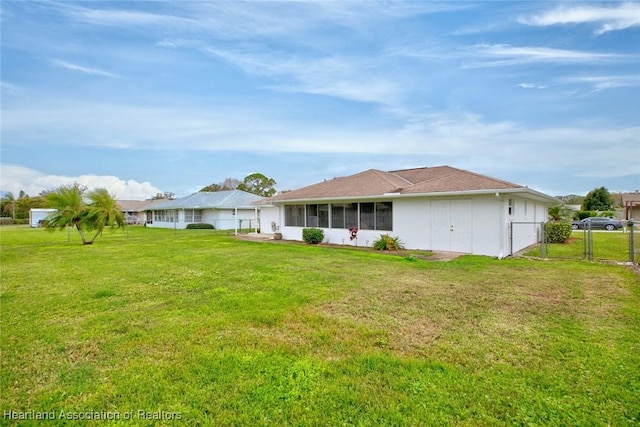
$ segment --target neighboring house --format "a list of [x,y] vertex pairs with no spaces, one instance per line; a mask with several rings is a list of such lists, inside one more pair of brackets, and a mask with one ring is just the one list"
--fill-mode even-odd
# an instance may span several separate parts
[[30,227],[34,228],[41,227],[46,218],[52,213],[57,211],[57,209],[36,208],[32,208],[29,212],[29,221]]
[[640,192],[636,192],[634,193],[623,193],[621,196],[622,205],[624,210],[624,219],[629,220],[634,219],[634,223],[640,223]]
[[206,223],[211,224],[218,229],[258,228],[258,208],[252,204],[262,199],[260,196],[239,190],[215,192],[198,192],[185,197],[172,200],[167,200],[148,209],[151,215],[147,217],[147,226],[151,227],[185,229],[189,223]]
[[[506,256],[538,242],[540,238],[540,222],[547,222],[547,210],[549,206],[560,203],[557,199],[523,186],[448,166],[388,171],[386,172],[372,169],[346,177],[336,178],[264,199],[260,203],[279,207],[274,211],[262,210],[263,232],[270,232],[270,223],[281,233],[284,239],[302,240],[302,229],[306,227],[323,228],[326,243],[369,246],[382,234],[388,233],[399,238],[407,249],[421,249],[439,251],[449,251],[492,256]],[[352,240],[349,231],[350,227],[358,227],[357,239]]]
[[126,224],[133,225],[145,225],[147,222],[151,207],[167,201],[166,199],[155,199],[153,200],[118,200],[117,202],[125,216]]

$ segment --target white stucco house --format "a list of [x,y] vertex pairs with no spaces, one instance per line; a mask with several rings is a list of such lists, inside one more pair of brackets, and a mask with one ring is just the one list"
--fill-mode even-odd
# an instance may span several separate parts
[[231,190],[216,192],[198,192],[185,197],[165,201],[147,208],[146,227],[185,229],[189,223],[205,223],[212,224],[215,229],[225,229],[258,228],[259,207],[253,205],[253,203],[262,199],[260,196],[239,190]]
[[[399,238],[407,249],[439,250],[491,256],[506,256],[538,242],[541,236],[541,223],[547,221],[548,206],[559,203],[557,199],[524,186],[448,166],[386,171],[372,169],[349,176],[332,179],[261,200],[259,205],[276,207],[276,209],[262,209],[262,232],[279,231],[284,239],[302,240],[302,228],[316,227],[324,230],[325,242],[348,245],[369,246],[382,234],[390,234]],[[349,228],[357,227],[357,239],[351,239]],[[513,224],[523,224],[527,226],[514,228]]]

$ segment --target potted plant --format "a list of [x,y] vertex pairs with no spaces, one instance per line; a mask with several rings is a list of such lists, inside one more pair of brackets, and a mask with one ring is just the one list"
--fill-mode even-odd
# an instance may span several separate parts
[[279,226],[274,222],[276,221],[272,221],[271,224],[272,232],[274,232],[274,240],[282,240],[282,235],[279,230]]

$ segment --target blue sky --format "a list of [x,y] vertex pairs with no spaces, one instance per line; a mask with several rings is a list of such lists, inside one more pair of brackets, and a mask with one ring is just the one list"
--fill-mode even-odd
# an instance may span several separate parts
[[623,2],[451,1],[371,2],[279,2],[195,1],[173,2],[7,1],[1,2],[2,93],[1,190],[34,194],[75,180],[91,187],[106,187],[119,198],[145,199],[162,190],[185,196],[206,185],[259,172],[277,180],[277,190],[293,189],[329,178],[355,173],[372,168],[387,170],[427,166],[449,165],[525,185],[552,195],[583,194],[602,185],[615,192],[640,189],[640,2]]

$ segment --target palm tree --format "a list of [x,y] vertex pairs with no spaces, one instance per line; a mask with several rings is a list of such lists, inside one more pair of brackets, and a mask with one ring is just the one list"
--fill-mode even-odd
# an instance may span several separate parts
[[551,220],[556,221],[566,220],[570,218],[572,214],[572,210],[562,205],[556,205],[548,208],[548,214]]
[[124,228],[125,224],[124,215],[113,196],[109,194],[107,190],[103,188],[92,190],[88,195],[90,202],[86,216],[86,220],[96,231],[90,242],[92,242],[104,229],[106,225],[112,228]]
[[[79,185],[75,184],[70,186],[64,186],[55,191],[48,193],[46,197],[48,206],[58,210],[48,216],[47,228],[51,230],[63,229],[69,226],[75,226],[81,237],[84,245],[91,245],[97,236],[104,230],[105,226],[116,227],[124,227],[124,216],[113,197],[104,189],[98,189],[91,191],[87,196],[89,203],[84,201],[84,191]],[[88,239],[86,232],[96,232]]]
[[11,212],[11,216],[14,221],[15,219],[15,213],[16,201],[15,197],[12,192],[8,192],[2,197],[1,202],[4,205],[3,210],[5,212]]
[[53,230],[58,229],[62,230],[68,226],[74,226],[78,231],[84,244],[88,244],[93,243],[87,241],[84,233],[85,229],[84,220],[86,216],[86,206],[83,199],[83,191],[76,185],[70,186],[61,186],[58,190],[50,192],[46,196],[46,201],[48,206],[57,210],[47,217],[47,229]]

